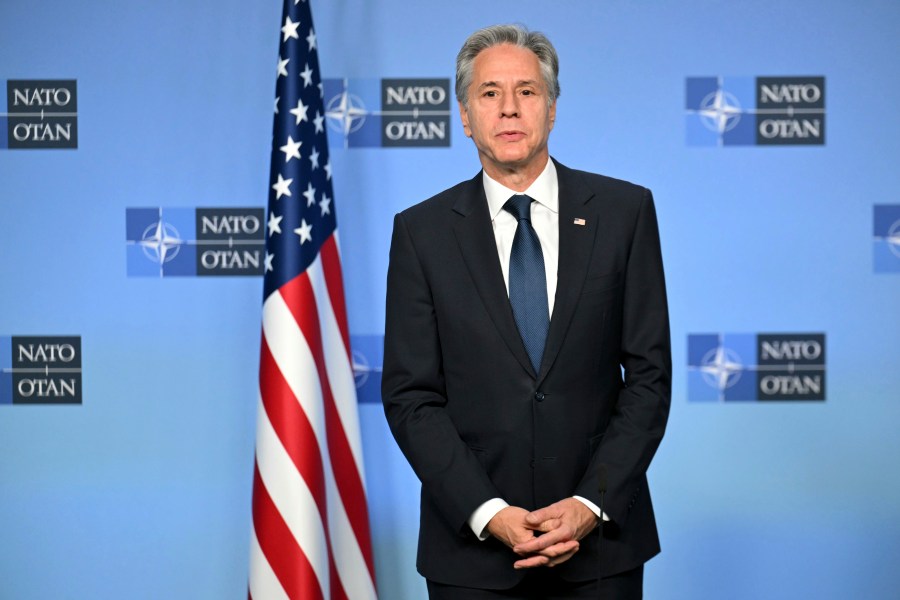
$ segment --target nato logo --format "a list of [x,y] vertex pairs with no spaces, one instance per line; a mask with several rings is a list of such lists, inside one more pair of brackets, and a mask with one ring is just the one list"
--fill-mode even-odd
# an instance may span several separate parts
[[873,239],[874,269],[875,273],[900,273],[900,205],[874,205],[874,235]]
[[212,276],[250,276],[263,274],[265,246],[264,208],[126,208],[126,235],[127,275],[133,277]]
[[0,404],[82,404],[81,336],[13,336],[0,338]]
[[688,399],[695,402],[713,402],[791,400],[825,400],[825,337],[824,333],[768,334],[727,334],[692,334],[688,336]]
[[359,403],[366,403],[381,404],[381,390],[384,336],[380,335],[352,335],[351,339],[352,355],[352,365],[357,391],[357,398]]
[[450,143],[450,79],[323,79],[323,90],[330,148],[380,147],[448,147]]
[[19,149],[77,149],[77,103],[76,80],[7,80],[7,113],[0,113],[0,148]]
[[697,146],[799,145],[825,145],[825,78],[820,76],[792,77],[688,77],[686,81],[686,124],[687,144]]

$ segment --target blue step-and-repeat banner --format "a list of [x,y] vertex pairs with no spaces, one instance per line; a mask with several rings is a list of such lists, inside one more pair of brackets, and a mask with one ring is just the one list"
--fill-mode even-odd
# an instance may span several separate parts
[[[896,598],[900,587],[900,277],[900,35],[900,4],[893,0],[797,0],[649,2],[622,0],[424,2],[337,0],[313,4],[328,130],[360,411],[378,591],[385,600],[423,599],[425,586],[414,570],[419,485],[390,437],[379,402],[386,269],[392,217],[396,212],[478,172],[476,152],[461,130],[452,85],[455,53],[470,31],[497,22],[520,22],[547,33],[560,52],[562,94],[549,149],[564,164],[638,182],[655,192],[669,289],[675,373],[671,424],[650,472],[663,549],[646,570],[646,597],[655,599]],[[281,1],[83,2],[4,0],[0,5],[0,564],[0,599],[246,598],[268,180]]]

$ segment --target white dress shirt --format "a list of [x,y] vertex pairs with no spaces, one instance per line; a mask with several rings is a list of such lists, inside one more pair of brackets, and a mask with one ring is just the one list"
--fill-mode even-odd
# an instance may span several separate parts
[[[559,240],[559,189],[557,172],[553,161],[548,159],[546,167],[534,182],[523,192],[517,192],[500,184],[483,172],[483,182],[504,280],[509,294],[509,266],[512,244],[518,224],[517,218],[502,207],[515,194],[525,194],[534,200],[531,205],[531,222],[541,245],[546,275],[549,314],[552,316],[557,285]],[[472,514],[468,521],[469,526],[479,539],[484,540],[489,536],[486,530],[487,524],[501,510],[510,505],[502,498],[493,498],[480,505]],[[574,495],[598,516],[608,520],[594,503],[579,496]]]
[[557,172],[552,160],[548,160],[547,166],[533,183],[523,192],[517,192],[504,186],[483,173],[483,182],[505,284],[509,294],[509,265],[513,240],[518,226],[518,221],[514,215],[502,208],[514,194],[525,194],[534,200],[531,205],[531,222],[541,245],[546,275],[549,317],[553,310],[557,283],[559,236],[559,196]]

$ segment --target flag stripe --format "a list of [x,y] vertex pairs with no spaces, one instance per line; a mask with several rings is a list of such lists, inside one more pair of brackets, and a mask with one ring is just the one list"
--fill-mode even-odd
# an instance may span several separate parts
[[[325,478],[322,457],[318,446],[315,442],[316,434],[278,367],[266,343],[264,336],[261,363],[261,380],[262,400],[266,409],[271,425],[284,449],[297,467],[306,484],[309,486],[320,515],[327,515]],[[346,597],[332,560],[329,571],[332,588],[332,599]],[[315,359],[310,356],[297,362],[313,364]],[[281,323],[278,327],[282,332],[293,324]],[[320,399],[316,398],[312,406],[322,406]],[[304,384],[312,383],[312,380],[306,380]],[[303,279],[307,275],[301,275],[298,279]],[[331,496],[337,495],[332,491]],[[282,402],[275,402],[276,398]],[[291,369],[288,365],[285,370]]]
[[332,235],[324,243],[321,250],[321,258],[331,304],[334,311],[347,354],[348,361],[352,364],[352,357],[350,353],[349,329],[347,320],[341,262],[337,247],[336,235]]
[[[326,368],[333,392],[334,404],[342,433],[338,441],[347,445],[357,476],[346,480],[347,486],[344,492],[349,500],[349,516],[368,570],[374,580],[374,563],[371,551],[371,541],[369,536],[368,517],[365,505],[351,501],[356,497],[365,497],[365,487],[364,466],[362,458],[361,434],[357,417],[357,405],[355,399],[355,381],[351,364],[349,348],[340,345],[339,320],[329,299],[334,297],[331,286],[333,281],[340,281],[339,264],[333,263],[337,268],[337,275],[329,274],[323,258],[323,269],[316,262],[307,270],[317,302],[319,322],[322,328]],[[352,469],[348,463],[345,468]],[[330,249],[336,251],[336,245]],[[329,252],[323,251],[323,256]]]
[[324,596],[315,574],[305,554],[298,549],[296,545],[291,543],[292,536],[264,486],[257,469],[254,473],[254,490],[253,503],[254,529],[273,533],[260,540],[262,552],[277,578],[292,600],[324,600]]
[[269,600],[290,600],[265,558],[259,545],[254,526],[251,532],[250,556],[251,564],[248,597],[252,600],[253,598]]
[[[312,505],[315,501],[311,496],[302,479],[291,473],[287,463],[290,459],[282,446],[265,414],[259,416],[260,429],[257,442],[260,461],[273,466],[271,474],[261,470],[261,477],[271,491],[271,495],[281,514],[286,516],[287,525],[305,554],[319,558],[314,564],[319,581],[324,583],[326,562],[329,570],[328,576],[331,583],[331,599],[336,600],[347,597],[343,590],[348,581],[361,580],[364,584],[369,578],[360,575],[365,573],[365,565],[340,502],[329,506],[328,523],[324,524],[315,517],[317,510]],[[339,540],[345,540],[350,535],[354,552],[343,552],[339,550],[332,553],[341,560],[326,560],[325,553],[318,553],[317,549],[340,546],[325,539],[328,530],[337,531]],[[327,494],[328,498],[338,498],[338,493],[334,477],[326,463]],[[343,566],[357,564],[361,565],[339,577],[338,572]],[[372,594],[354,594],[352,598],[374,598],[374,589]],[[267,482],[273,477],[278,477],[271,485]]]
[[[345,517],[336,521],[336,525],[322,523],[316,516],[315,502],[301,478],[291,474],[287,463],[290,459],[281,446],[270,423],[264,414],[259,416],[260,430],[258,434],[258,455],[262,464],[271,466],[269,473],[260,468],[260,478],[271,493],[272,502],[280,514],[285,516],[286,525],[303,554],[311,558],[313,569],[320,585],[325,588],[327,597],[330,582],[330,599],[337,600],[347,598],[342,581],[335,566],[362,561],[361,557],[346,553],[337,555],[341,560],[337,561],[330,553],[326,554],[322,549],[332,546],[326,538],[328,528],[352,535]],[[329,497],[336,497],[334,478],[329,471],[328,478]],[[343,511],[339,505],[329,510],[329,516],[335,513],[343,517]],[[375,598],[374,594],[353,595],[353,598]],[[364,566],[354,569],[355,573],[365,572]],[[344,578],[352,580],[356,576],[349,572]],[[365,576],[357,579],[368,580]]]
[[[263,307],[263,336],[279,371],[299,404],[312,429],[316,446],[321,450],[325,437],[325,417],[320,384],[317,378],[317,368],[310,346],[300,330],[290,308],[281,292],[275,292],[267,299]],[[327,459],[327,455],[323,455],[323,466]]]
[[[362,481],[333,398],[326,369],[317,309],[313,310],[317,304],[308,276],[301,276],[282,286],[280,292],[298,324],[312,352],[322,390],[324,405],[327,442],[332,464],[338,483],[338,490],[354,532],[360,544],[369,547],[370,543],[368,536],[368,519],[364,506],[357,502],[353,502],[353,498],[365,497]],[[367,559],[370,576],[374,577],[374,569]],[[312,266],[307,271],[307,274],[316,267]]]
[[[345,564],[356,563],[361,565],[341,579],[348,588],[348,580],[370,580],[365,585],[374,590],[374,578],[363,555],[361,546],[352,530],[329,460],[330,456],[323,441],[327,437],[324,412],[329,404],[323,396],[324,391],[316,375],[318,367],[310,346],[317,345],[311,340],[320,336],[315,323],[311,318],[309,334],[299,328],[291,306],[297,304],[304,306],[311,315],[317,313],[309,308],[315,303],[315,298],[310,297],[310,286],[306,272],[293,282],[293,287],[285,286],[282,290],[271,295],[265,302],[263,312],[263,328],[265,340],[272,340],[270,351],[279,371],[299,403],[303,412],[312,412],[315,416],[310,422],[322,454],[321,458],[327,484],[326,495],[329,499],[328,514],[328,525],[331,540],[352,540],[352,545],[332,543],[335,555],[341,558],[337,568],[343,572]],[[296,289],[306,289],[306,295],[295,294],[290,301],[286,299],[287,290]],[[315,273],[318,267],[314,261],[307,273]],[[353,599],[371,597],[366,594]]]
[[306,483],[297,471],[291,468],[291,460],[280,443],[267,416],[263,413],[258,416],[257,447],[257,467],[260,479],[264,485],[271,502],[278,510],[282,519],[292,536],[290,542],[303,552],[310,564],[322,588],[327,591],[329,579],[329,566],[328,534],[326,526],[319,514],[316,505],[316,501]]
[[329,516],[333,518],[331,530],[331,542],[339,559],[336,563],[342,581],[347,591],[348,598],[355,600],[376,600],[375,580],[367,570],[368,566],[356,535],[352,529],[342,504],[338,503],[338,509],[331,512]]
[[327,510],[325,500],[325,477],[315,433],[306,415],[298,403],[296,398],[279,370],[264,337],[262,341],[260,386],[261,392],[261,399],[268,418],[280,442],[296,467],[315,500],[319,514],[324,516]]
[[325,264],[323,251],[323,260],[314,262],[307,271],[315,297],[322,337],[326,369],[333,393],[334,402],[355,462],[364,489],[364,467],[362,458],[361,437],[356,416],[358,408],[355,396],[355,382],[350,355],[350,348],[341,344],[340,320],[330,300],[333,296],[330,284],[335,279],[334,272],[330,276]]

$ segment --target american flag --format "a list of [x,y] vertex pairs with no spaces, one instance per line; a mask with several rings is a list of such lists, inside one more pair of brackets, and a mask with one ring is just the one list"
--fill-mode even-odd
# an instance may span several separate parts
[[260,372],[260,393],[253,492],[253,531],[251,542],[249,597],[255,600],[364,600],[377,598],[371,548],[356,397],[339,253],[316,37],[307,0],[285,0],[277,73],[266,248]]

